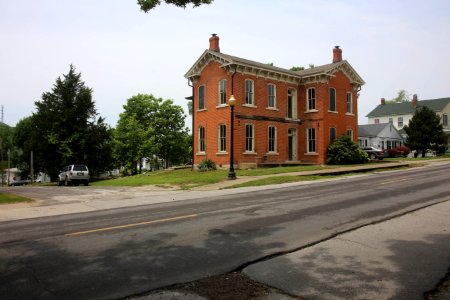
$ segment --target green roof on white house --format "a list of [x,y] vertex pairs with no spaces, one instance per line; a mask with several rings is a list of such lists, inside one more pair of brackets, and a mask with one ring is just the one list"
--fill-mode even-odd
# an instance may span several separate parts
[[411,102],[392,103],[380,104],[376,108],[366,115],[366,117],[379,117],[395,115],[401,115],[414,114],[415,110],[421,107],[426,106],[436,112],[441,112],[450,102],[450,97],[446,97],[448,98],[444,98],[425,100],[417,101],[417,106],[418,107],[414,108]]

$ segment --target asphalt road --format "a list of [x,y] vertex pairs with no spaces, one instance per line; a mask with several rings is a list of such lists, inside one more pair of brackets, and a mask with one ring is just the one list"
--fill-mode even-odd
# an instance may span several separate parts
[[446,165],[432,168],[415,169],[360,176],[351,178],[244,193],[233,191],[228,195],[78,214],[0,223],[0,299],[109,299],[120,298],[180,282],[184,282],[231,271],[276,254],[292,251],[328,238],[339,233],[448,199],[450,194],[450,174]]

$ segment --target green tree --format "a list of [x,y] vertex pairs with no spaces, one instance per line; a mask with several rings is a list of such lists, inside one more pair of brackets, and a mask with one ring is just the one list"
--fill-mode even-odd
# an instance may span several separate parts
[[[17,123],[15,129],[13,139],[13,144],[17,147],[12,156],[12,165],[13,165],[22,171],[21,175],[30,174],[30,154],[33,149],[33,145],[37,144],[40,140],[33,140],[39,137],[32,134],[35,129],[32,118],[31,116],[22,119]],[[34,167],[35,171],[41,169],[39,162],[35,160]]]
[[168,4],[172,4],[176,6],[185,8],[188,4],[192,4],[195,8],[203,4],[209,4],[213,2],[213,0],[138,0],[138,5],[140,5],[142,11],[147,12],[164,2]]
[[410,100],[409,101],[410,96],[407,91],[402,89],[402,90],[399,91],[397,96],[391,99],[386,101],[386,103],[396,103],[409,102]]
[[115,143],[114,148],[114,156],[117,163],[124,168],[124,174],[137,174],[138,170],[137,166],[143,157],[150,154],[149,151],[146,151],[145,141],[148,140],[148,131],[144,129],[143,124],[138,121],[136,115],[132,114],[125,114],[121,113],[118,124],[114,132],[114,139]]
[[443,131],[443,127],[439,116],[434,111],[424,105],[423,107],[417,109],[408,125],[404,126],[404,130],[408,136],[406,143],[409,148],[419,151],[425,156],[426,150],[431,149],[441,152],[443,152],[448,142],[447,137]]
[[173,104],[173,100],[165,100],[146,94],[139,94],[128,99],[126,105],[124,105],[124,112],[120,114],[118,125],[115,131],[115,156],[117,161],[125,168],[127,172],[134,174],[138,172],[137,166],[141,158],[146,157],[152,158],[154,156],[164,159],[166,166],[171,163],[175,164],[187,161],[189,157],[190,141],[185,124],[185,116],[181,107]]
[[2,160],[0,160],[0,173],[2,174],[4,169],[7,168],[8,164],[8,152],[12,155],[15,148],[13,145],[13,140],[14,128],[9,126],[6,124],[0,122],[0,158],[2,158]]
[[301,71],[305,69],[303,66],[294,66],[290,68],[290,71]]
[[112,163],[112,159],[110,146],[112,137],[110,128],[106,125],[101,117],[97,118],[95,103],[92,98],[92,89],[86,86],[81,79],[81,73],[76,73],[75,68],[71,64],[69,73],[58,78],[51,91],[43,93],[41,100],[35,102],[37,112],[31,116],[31,125],[27,124],[28,120],[23,123],[24,127],[31,127],[29,134],[21,131],[22,148],[24,156],[29,155],[28,150],[33,151],[35,164],[41,169],[33,168],[37,171],[44,171],[54,179],[64,165],[75,163],[86,163],[93,174],[109,169]]
[[349,136],[344,135],[339,138],[329,145],[327,152],[327,164],[335,164],[339,165],[344,164],[357,164],[364,163],[368,162],[368,154],[362,151],[359,147]]
[[180,106],[174,104],[172,100],[166,100],[160,103],[159,108],[152,121],[150,141],[152,152],[161,158],[163,158],[167,168],[169,163],[176,164],[185,162],[189,159],[190,137],[187,128],[185,128],[185,117],[183,110]]

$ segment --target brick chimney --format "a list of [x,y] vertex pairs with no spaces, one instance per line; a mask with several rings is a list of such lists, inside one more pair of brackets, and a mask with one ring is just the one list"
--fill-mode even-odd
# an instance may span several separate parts
[[336,63],[342,61],[342,49],[338,48],[341,46],[335,46],[335,48],[333,50],[333,63]]
[[217,34],[212,34],[212,35],[209,39],[209,45],[210,43],[209,50],[217,52],[220,52],[219,41],[219,36],[218,38]]
[[414,109],[417,107],[417,100],[418,102],[417,94],[414,94],[413,97],[412,101],[412,105]]
[[385,105],[385,98],[381,98],[381,105]]

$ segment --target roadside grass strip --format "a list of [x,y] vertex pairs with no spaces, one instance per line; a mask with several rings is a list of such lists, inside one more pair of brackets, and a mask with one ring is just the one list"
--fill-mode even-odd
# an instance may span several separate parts
[[[147,172],[132,176],[127,176],[118,178],[95,181],[91,182],[91,186],[133,186],[156,185],[164,186],[171,185],[179,186],[181,189],[188,190],[194,187],[217,183],[228,179],[227,178],[228,170],[223,169],[201,172],[197,170],[185,169],[178,170],[166,170]],[[305,171],[329,169],[335,168],[338,166],[294,166],[284,167],[264,168],[245,170],[237,170],[237,176],[259,176],[284,173]]]
[[33,202],[34,200],[24,197],[13,194],[9,194],[0,192],[0,204],[9,204],[16,203],[29,202]]

